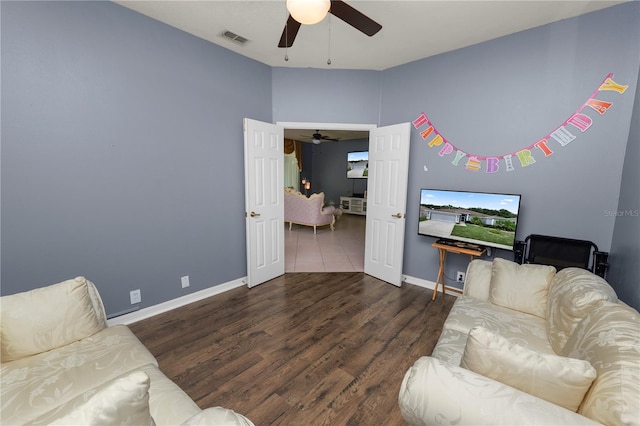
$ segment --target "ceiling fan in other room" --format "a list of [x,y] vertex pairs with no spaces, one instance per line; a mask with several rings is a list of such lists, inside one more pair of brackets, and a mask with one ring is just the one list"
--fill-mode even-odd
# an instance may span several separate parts
[[332,138],[328,136],[320,134],[318,129],[312,136],[307,136],[312,138],[311,142],[314,144],[319,144],[324,141],[338,141],[341,139],[337,138]]
[[[328,12],[339,18],[348,24],[370,37],[376,34],[382,27],[382,26],[356,9],[341,0],[330,0],[330,7]],[[278,45],[279,48],[287,48],[292,46],[301,25],[290,13]]]

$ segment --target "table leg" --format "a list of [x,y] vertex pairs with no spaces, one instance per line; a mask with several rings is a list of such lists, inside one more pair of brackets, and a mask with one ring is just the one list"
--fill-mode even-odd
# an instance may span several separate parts
[[441,280],[442,282],[442,288],[443,296],[445,293],[444,272],[444,268],[446,253],[446,251],[442,249],[439,249],[439,261],[440,261],[438,274],[437,276],[436,283],[432,297],[432,300],[435,300],[437,296],[437,291]]

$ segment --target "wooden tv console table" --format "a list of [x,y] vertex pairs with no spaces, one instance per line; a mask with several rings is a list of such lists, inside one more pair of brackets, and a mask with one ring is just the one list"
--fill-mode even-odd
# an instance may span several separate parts
[[436,242],[432,244],[432,246],[439,249],[439,269],[432,297],[432,301],[436,299],[438,287],[441,282],[442,286],[442,294],[445,295],[444,269],[446,254],[450,252],[458,254],[465,254],[470,256],[471,260],[473,260],[474,256],[480,256],[485,252],[486,248],[478,246],[470,248],[466,247],[464,243],[460,245],[456,245],[456,243],[448,244],[444,244]]

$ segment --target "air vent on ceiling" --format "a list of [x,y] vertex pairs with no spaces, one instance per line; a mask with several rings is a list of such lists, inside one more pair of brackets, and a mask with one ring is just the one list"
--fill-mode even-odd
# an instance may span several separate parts
[[220,36],[240,45],[244,45],[248,43],[250,40],[235,33],[228,30],[224,30],[220,35]]

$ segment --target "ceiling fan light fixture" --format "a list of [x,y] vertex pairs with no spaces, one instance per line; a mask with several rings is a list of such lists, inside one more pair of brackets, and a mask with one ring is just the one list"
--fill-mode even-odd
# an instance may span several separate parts
[[313,144],[317,144],[316,145],[321,143],[322,141],[320,139],[314,138],[312,141]]
[[302,24],[309,25],[315,24],[323,20],[330,8],[331,3],[330,0],[286,0],[286,6],[288,11],[295,20]]

